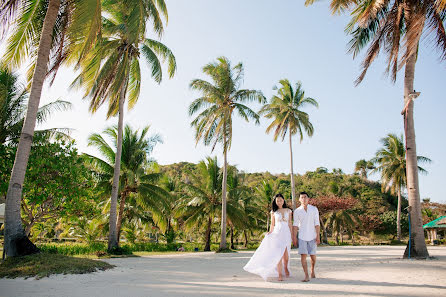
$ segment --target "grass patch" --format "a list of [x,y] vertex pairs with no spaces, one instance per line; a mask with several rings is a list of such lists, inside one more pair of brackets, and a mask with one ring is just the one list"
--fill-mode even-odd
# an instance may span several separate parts
[[100,270],[106,270],[114,267],[115,266],[105,262],[83,258],[76,258],[58,254],[42,253],[21,257],[11,257],[4,260],[0,265],[0,278],[8,278],[25,277],[23,278],[35,277],[38,279],[43,277],[47,277],[53,274],[81,274],[94,272]]

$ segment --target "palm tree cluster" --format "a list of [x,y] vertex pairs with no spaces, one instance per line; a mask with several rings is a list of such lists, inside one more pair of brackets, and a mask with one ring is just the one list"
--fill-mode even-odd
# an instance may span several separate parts
[[242,103],[249,102],[267,103],[261,91],[240,88],[244,73],[243,65],[240,63],[232,67],[230,61],[225,57],[219,57],[216,62],[207,64],[203,68],[203,72],[211,78],[212,82],[194,78],[190,85],[191,89],[201,92],[202,96],[194,100],[189,107],[189,115],[198,114],[191,124],[195,129],[195,139],[197,143],[202,140],[205,145],[212,145],[212,151],[219,142],[222,146],[224,162],[223,166],[222,197],[221,234],[220,249],[226,249],[227,195],[227,155],[232,143],[232,125],[234,112],[247,121],[252,119],[259,125],[260,115],[264,114],[266,118],[273,120],[266,130],[267,134],[275,127],[274,141],[280,135],[283,140],[288,130],[291,161],[291,180],[293,208],[296,207],[294,183],[292,144],[292,135],[299,133],[301,142],[305,133],[309,136],[313,135],[314,128],[309,119],[309,115],[301,109],[309,104],[317,107],[318,104],[315,99],[305,97],[305,93],[300,82],[293,88],[288,79],[280,80],[281,88],[274,87],[278,94],[273,96],[270,103],[264,105],[258,113]]
[[151,68],[151,75],[158,84],[162,79],[161,61],[167,60],[169,77],[173,76],[176,69],[176,61],[171,51],[161,42],[145,37],[149,31],[148,24],[152,24],[153,31],[160,37],[164,29],[163,18],[167,19],[167,9],[164,0],[88,1],[78,0],[72,1],[58,0],[42,1],[12,0],[3,2],[0,6],[0,16],[8,29],[13,29],[8,40],[4,64],[13,67],[18,67],[27,59],[31,60],[29,71],[30,90],[25,119],[22,126],[14,164],[10,179],[6,202],[5,243],[5,251],[8,256],[23,255],[37,250],[24,234],[20,216],[20,204],[24,179],[36,123],[43,84],[48,75],[55,75],[61,64],[74,65],[80,73],[72,85],[82,87],[85,91],[85,97],[91,100],[90,108],[93,113],[104,103],[108,101],[108,116],[119,115],[116,153],[111,194],[109,250],[118,249],[117,199],[119,187],[122,147],[123,121],[124,103],[127,98],[130,109],[138,100],[141,82],[139,59],[142,53]]
[[[16,153],[6,196],[5,251],[8,256],[26,255],[37,250],[23,229],[20,209],[25,176],[33,138],[40,134],[46,137],[68,137],[66,128],[36,130],[35,125],[44,122],[53,111],[70,109],[70,103],[58,100],[39,108],[44,81],[53,82],[59,68],[63,65],[73,67],[77,76],[69,87],[82,89],[93,113],[107,104],[107,118],[118,116],[118,124],[88,138],[89,145],[97,149],[101,156],[83,155],[96,181],[95,192],[102,197],[102,217],[108,216],[108,251],[117,252],[122,231],[130,241],[134,241],[139,231],[151,224],[160,230],[167,242],[172,242],[182,230],[204,232],[205,250],[210,250],[213,234],[220,234],[219,249],[227,249],[226,236],[231,235],[231,248],[235,239],[243,235],[246,246],[250,235],[269,224],[269,203],[280,185],[271,180],[265,180],[252,190],[244,182],[244,175],[228,164],[228,156],[233,140],[233,123],[236,116],[259,125],[262,116],[269,120],[265,133],[273,132],[273,140],[288,138],[290,154],[290,181],[292,208],[296,208],[296,187],[293,156],[292,137],[297,134],[300,140],[314,135],[314,128],[305,107],[318,107],[317,100],[307,96],[300,81],[294,84],[287,79],[280,80],[273,96],[268,101],[260,90],[243,89],[244,68],[242,63],[233,64],[225,57],[219,57],[201,69],[208,79],[192,79],[189,88],[201,94],[188,106],[197,145],[201,141],[212,150],[221,145],[223,163],[220,169],[216,157],[200,161],[196,171],[187,172],[187,179],[163,176],[151,158],[153,147],[162,140],[158,135],[148,136],[149,126],[136,131],[124,124],[125,102],[130,110],[138,103],[141,87],[141,57],[147,63],[153,80],[160,84],[163,79],[162,63],[166,62],[168,76],[173,78],[177,67],[175,57],[170,49],[160,41],[168,18],[165,0],[50,0],[46,1],[8,0],[0,3],[0,16],[8,36],[4,60],[0,65],[0,145],[14,145]],[[380,172],[383,190],[398,196],[397,235],[401,239],[400,219],[403,187],[407,190],[414,241],[410,254],[423,258],[428,256],[421,224],[418,172],[426,172],[417,163],[430,162],[428,158],[417,155],[414,126],[414,98],[419,95],[414,89],[415,64],[422,34],[430,34],[439,50],[441,60],[446,59],[446,35],[443,23],[446,17],[446,0],[395,0],[381,1],[359,0],[331,0],[330,5],[333,13],[350,12],[351,20],[345,31],[352,36],[348,50],[356,57],[364,48],[368,47],[356,85],[363,81],[369,68],[380,52],[384,51],[387,58],[387,71],[394,83],[399,70],[404,69],[404,139],[391,133],[381,141],[383,146],[371,161],[361,160],[355,164],[355,171],[366,182],[369,173]],[[327,211],[324,226],[336,233],[336,238],[345,231],[352,232],[354,226],[359,224],[359,218],[350,208]],[[27,86],[20,86],[12,69],[21,67],[25,61],[30,61]],[[91,240],[98,236],[94,228],[99,219],[79,221],[89,232]],[[313,174],[327,174],[326,168],[320,168]],[[342,169],[333,169],[333,175],[342,176]],[[249,104],[259,104],[256,112]],[[333,185],[332,192],[343,192]],[[219,233],[213,227],[220,223]],[[316,0],[306,0],[308,6]]]

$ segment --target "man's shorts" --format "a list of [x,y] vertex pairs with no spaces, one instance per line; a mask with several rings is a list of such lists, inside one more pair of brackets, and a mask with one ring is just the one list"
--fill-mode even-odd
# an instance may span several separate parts
[[309,255],[316,255],[316,247],[317,249],[316,239],[310,241],[306,241],[299,239],[299,242],[298,253],[302,255],[302,254]]

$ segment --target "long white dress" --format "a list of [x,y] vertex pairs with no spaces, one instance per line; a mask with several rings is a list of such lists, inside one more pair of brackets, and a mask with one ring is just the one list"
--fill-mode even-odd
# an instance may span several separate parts
[[[281,259],[286,249],[288,253],[288,270],[290,270],[291,231],[288,224],[291,214],[291,210],[288,209],[283,215],[278,211],[274,212],[275,225],[272,234],[266,234],[260,245],[249,261],[243,268],[246,271],[260,276],[265,280],[270,277],[278,277],[279,275],[277,268],[277,265]],[[284,270],[284,265],[283,268],[282,274],[285,275]]]

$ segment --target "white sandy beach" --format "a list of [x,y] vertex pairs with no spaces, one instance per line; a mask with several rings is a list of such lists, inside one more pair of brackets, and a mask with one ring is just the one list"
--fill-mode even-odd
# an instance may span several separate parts
[[318,253],[317,278],[308,283],[300,283],[303,276],[297,251],[292,250],[292,277],[283,282],[264,282],[261,278],[243,271],[242,268],[253,252],[240,252],[232,254],[198,253],[185,253],[132,258],[120,258],[106,260],[117,267],[108,271],[82,275],[58,275],[38,280],[34,279],[0,279],[0,297],[19,296],[133,296],[285,296],[338,296],[342,295],[359,296],[446,296],[446,247],[429,247],[429,253],[436,258],[424,261],[400,259],[405,247],[399,246],[364,246],[356,247],[346,246],[344,247],[320,247]]

